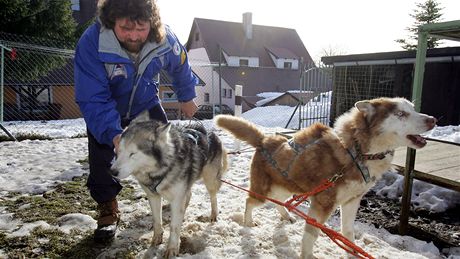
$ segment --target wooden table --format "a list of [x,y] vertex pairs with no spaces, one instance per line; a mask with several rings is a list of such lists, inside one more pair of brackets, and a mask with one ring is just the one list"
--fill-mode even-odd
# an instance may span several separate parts
[[[458,191],[460,192],[460,145],[451,144],[430,140],[425,147],[416,151],[414,178],[438,185],[447,188]],[[396,149],[395,156],[393,160],[393,164],[396,165],[399,171],[403,172],[406,160],[407,147]]]

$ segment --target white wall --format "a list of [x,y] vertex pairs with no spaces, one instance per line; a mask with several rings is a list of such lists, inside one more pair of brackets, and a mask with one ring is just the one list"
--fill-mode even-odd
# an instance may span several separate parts
[[284,63],[287,62],[291,62],[292,64],[292,68],[290,69],[297,70],[299,66],[299,63],[297,59],[292,59],[276,58],[273,54],[269,53],[274,63],[277,68],[284,69]]
[[[206,52],[205,48],[199,48],[197,49],[193,49],[188,52],[188,58],[194,72],[207,84],[203,87],[201,86],[197,86],[196,89],[197,98],[195,98],[196,105],[204,104],[204,97],[205,93],[209,93],[210,97],[209,103],[219,104],[219,83],[218,64],[211,64]],[[226,81],[222,79],[222,93],[224,89],[232,89],[232,98],[228,98],[222,97],[222,103],[228,105],[234,110],[234,90],[230,87]]]
[[259,67],[259,58],[257,57],[247,57],[231,56],[227,55],[224,51],[224,57],[229,67],[230,66],[235,67],[239,67],[240,65],[240,59],[244,59],[248,60],[248,66],[251,67]]

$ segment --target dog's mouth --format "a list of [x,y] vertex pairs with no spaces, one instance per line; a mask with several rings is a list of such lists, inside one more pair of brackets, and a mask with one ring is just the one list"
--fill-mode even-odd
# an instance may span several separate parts
[[420,148],[424,147],[427,143],[425,138],[420,135],[407,135],[406,138],[410,140],[413,145]]

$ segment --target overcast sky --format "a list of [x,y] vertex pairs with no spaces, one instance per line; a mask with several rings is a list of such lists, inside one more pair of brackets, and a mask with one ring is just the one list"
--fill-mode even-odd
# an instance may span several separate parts
[[[383,1],[369,0],[323,0],[319,1],[303,0],[296,1],[292,0],[277,1],[271,0],[234,0],[230,1],[208,0],[181,1],[177,0],[158,0],[163,21],[172,27],[182,43],[186,43],[194,17],[237,22],[241,22],[243,12],[253,12],[252,20],[254,24],[290,28],[295,29],[312,57],[316,60],[320,57],[324,49],[334,49],[346,54],[381,52],[402,50],[395,39],[406,38],[408,34],[406,28],[412,25],[414,20],[410,16],[418,3],[425,0],[387,0]],[[460,20],[460,0],[438,0],[443,14],[443,21]],[[460,43],[449,41],[445,46],[460,45]]]

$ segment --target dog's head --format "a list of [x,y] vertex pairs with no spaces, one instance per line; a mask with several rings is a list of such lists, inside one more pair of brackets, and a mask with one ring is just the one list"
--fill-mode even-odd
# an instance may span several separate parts
[[[392,146],[407,146],[413,148],[421,148],[426,145],[426,141],[420,134],[433,129],[436,125],[437,120],[433,117],[428,115],[416,112],[412,103],[403,98],[379,98],[377,99],[356,102],[355,106],[361,115],[365,117],[367,124],[374,133],[383,137],[379,139],[390,141]],[[390,143],[382,143],[382,145],[388,144]]]
[[171,127],[170,123],[164,124],[154,120],[140,120],[138,119],[130,123],[130,124],[122,134],[116,156],[111,168],[112,174],[113,175],[120,179],[125,178],[132,174],[135,176],[138,174],[149,172],[153,172],[157,170],[164,164],[166,155],[171,144],[169,133]]

